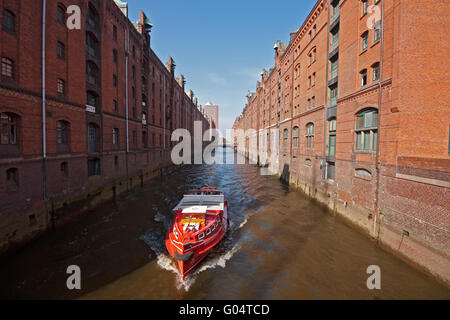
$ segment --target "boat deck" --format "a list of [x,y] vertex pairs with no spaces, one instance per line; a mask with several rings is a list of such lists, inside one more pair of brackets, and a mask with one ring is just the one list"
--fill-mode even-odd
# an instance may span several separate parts
[[224,211],[224,195],[185,195],[175,208],[174,210],[181,210],[185,213],[205,213],[209,210],[216,210]]

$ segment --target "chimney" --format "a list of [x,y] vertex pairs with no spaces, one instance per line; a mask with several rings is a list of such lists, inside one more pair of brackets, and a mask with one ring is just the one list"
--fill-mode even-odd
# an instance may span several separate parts
[[184,93],[185,87],[185,85],[186,81],[184,77],[185,76],[181,74],[180,77],[180,84],[182,88],[182,89]]
[[114,0],[114,1],[119,8],[126,17],[128,18],[128,4],[127,2],[123,2],[119,0]]

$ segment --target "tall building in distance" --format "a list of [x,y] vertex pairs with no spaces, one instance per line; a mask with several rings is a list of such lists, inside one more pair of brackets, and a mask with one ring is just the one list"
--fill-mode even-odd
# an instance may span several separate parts
[[213,127],[215,126],[216,129],[219,129],[219,107],[218,105],[214,105],[210,102],[207,102],[204,109],[204,113],[210,117],[212,119],[213,123]]

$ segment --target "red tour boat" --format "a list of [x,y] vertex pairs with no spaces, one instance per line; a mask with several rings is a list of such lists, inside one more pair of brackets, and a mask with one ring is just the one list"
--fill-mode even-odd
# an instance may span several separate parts
[[183,279],[194,270],[194,269],[207,255],[212,248],[220,242],[225,235],[228,227],[227,208],[227,202],[223,192],[218,190],[214,187],[205,187],[198,190],[193,190],[186,194],[177,206],[173,209],[174,213],[174,220],[166,235],[166,246],[169,253],[176,261]]

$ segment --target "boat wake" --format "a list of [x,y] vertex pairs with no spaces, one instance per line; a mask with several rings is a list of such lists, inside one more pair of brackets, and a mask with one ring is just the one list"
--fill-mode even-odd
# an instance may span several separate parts
[[149,246],[156,256],[156,262],[160,268],[172,272],[176,275],[176,286],[178,290],[188,291],[201,273],[209,269],[213,269],[217,267],[225,268],[226,264],[241,247],[242,240],[239,236],[235,237],[236,231],[243,227],[247,223],[249,216],[240,216],[234,221],[230,219],[229,231],[223,240],[216,247],[212,249],[208,256],[203,260],[194,272],[186,277],[183,281],[176,264],[168,253],[165,247],[165,238],[167,226],[170,225],[171,218],[158,211],[153,220],[159,224],[157,226],[146,231],[140,238],[143,241]]

